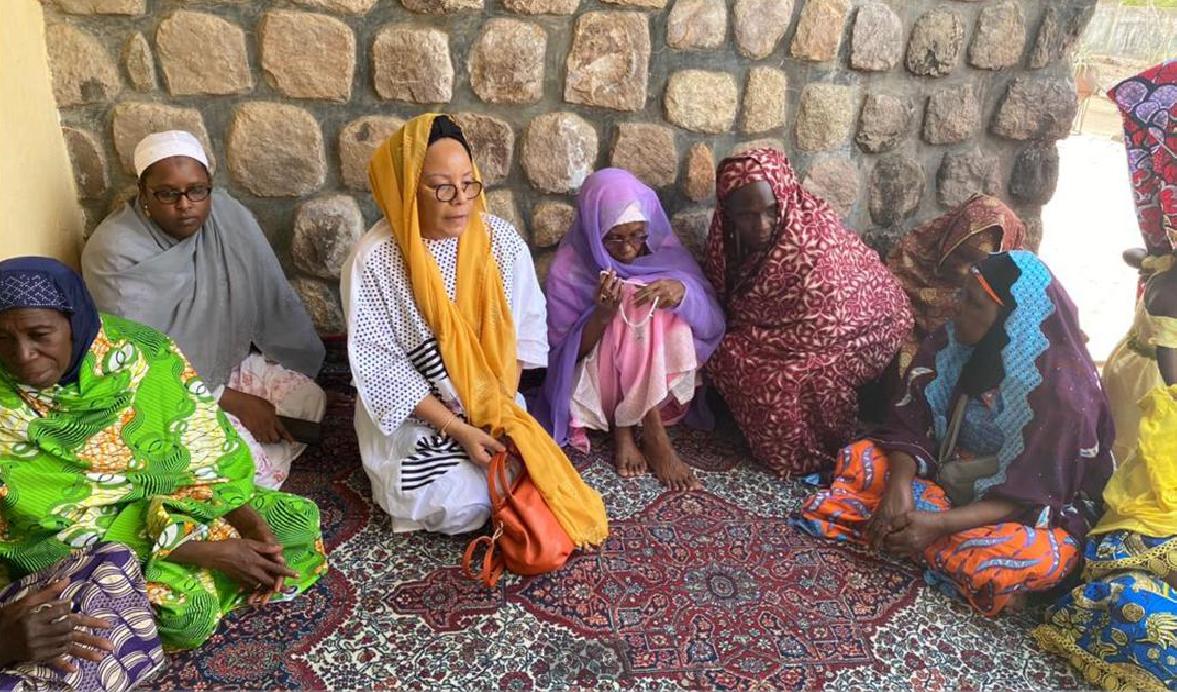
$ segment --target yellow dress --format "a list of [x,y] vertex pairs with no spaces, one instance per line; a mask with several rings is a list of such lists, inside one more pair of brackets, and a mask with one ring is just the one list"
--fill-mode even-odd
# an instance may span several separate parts
[[1139,402],[1149,392],[1164,385],[1156,359],[1156,347],[1160,345],[1177,349],[1177,319],[1148,315],[1142,298],[1137,304],[1136,314],[1133,325],[1127,336],[1120,342],[1104,366],[1102,378],[1105,391],[1108,397],[1116,428],[1116,438],[1113,451],[1118,464],[1131,457],[1137,446],[1141,413]]

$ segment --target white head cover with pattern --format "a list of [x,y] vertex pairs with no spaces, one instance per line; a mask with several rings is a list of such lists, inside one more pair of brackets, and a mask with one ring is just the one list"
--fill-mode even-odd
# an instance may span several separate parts
[[209,164],[205,150],[197,138],[187,131],[179,130],[170,130],[151,134],[141,140],[136,147],[134,154],[135,175],[140,176],[150,165],[161,160],[177,156],[184,156],[201,162],[207,169]]

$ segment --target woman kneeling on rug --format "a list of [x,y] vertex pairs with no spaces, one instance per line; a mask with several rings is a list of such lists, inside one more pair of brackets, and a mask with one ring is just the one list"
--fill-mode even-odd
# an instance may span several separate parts
[[1149,249],[1144,270],[1149,276],[1130,336],[1115,350],[1103,373],[1117,423],[1117,459],[1121,462],[1103,494],[1107,510],[1085,547],[1084,583],[1047,611],[1046,624],[1033,633],[1044,648],[1068,658],[1093,685],[1109,689],[1172,689],[1177,686],[1177,539],[1177,202],[1177,156],[1161,135],[1171,135],[1177,108],[1172,92],[1177,83],[1177,61],[1170,61],[1120,83],[1109,94],[1123,111],[1127,147],[1140,226]]
[[[665,427],[683,419],[700,384],[700,370],[723,336],[723,315],[712,290],[694,259],[675,236],[655,192],[626,170],[606,169],[592,174],[580,188],[576,221],[563,239],[548,276],[549,330],[553,351],[538,415],[558,441],[588,452],[587,428],[614,432],[616,470],[625,478],[642,474],[649,468],[659,480],[675,491],[701,488],[691,469],[676,455]],[[642,425],[640,448],[633,431]]]
[[894,406],[887,427],[841,452],[831,487],[807,499],[798,525],[814,535],[866,544],[928,564],[928,580],[968,600],[978,611],[991,616],[1022,600],[1026,592],[1046,590],[1058,584],[1079,561],[1079,545],[1095,517],[1094,505],[1112,471],[1113,427],[1110,410],[1084,342],[1073,303],[1047,267],[1031,252],[1017,251],[992,255],[978,265],[963,289],[957,316],[925,341],[907,374],[906,391]]
[[[198,647],[213,633],[223,615],[241,605],[291,599],[316,581],[326,568],[317,507],[305,498],[255,488],[251,453],[190,364],[165,334],[117,317],[98,313],[78,274],[54,259],[25,258],[0,262],[0,566],[10,579],[33,575],[35,590],[80,573],[72,554],[109,541],[130,547],[142,567],[163,645],[173,650]],[[128,666],[140,661],[153,629],[140,619],[118,614],[136,605],[134,591],[145,589],[136,565],[126,566],[120,558],[111,569],[89,572],[102,589],[119,589],[94,599],[100,619],[116,614],[116,629],[102,634],[131,656]],[[84,606],[89,598],[83,590],[74,601]],[[127,635],[139,640],[130,652]]]
[[467,141],[450,117],[430,114],[414,118],[382,144],[373,155],[369,170],[372,191],[385,216],[360,240],[346,266],[341,288],[348,319],[350,365],[359,396],[355,419],[363,465],[371,480],[375,501],[391,515],[394,531],[427,530],[453,534],[479,529],[491,513],[485,470],[494,454],[504,449],[505,437],[517,448],[532,480],[576,547],[599,544],[608,535],[603,501],[583,480],[554,441],[521,405],[517,392],[521,368],[547,365],[546,312],[528,247],[511,225],[485,213],[485,200]]

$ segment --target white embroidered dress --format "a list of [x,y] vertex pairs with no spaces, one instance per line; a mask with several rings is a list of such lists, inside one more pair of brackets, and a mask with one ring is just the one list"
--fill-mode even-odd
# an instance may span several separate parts
[[[488,519],[490,506],[484,470],[470,460],[461,446],[411,414],[419,402],[431,392],[459,415],[463,409],[442,361],[437,341],[416,306],[401,253],[385,219],[379,222],[360,240],[344,268],[340,289],[348,324],[350,365],[359,396],[354,418],[363,465],[371,481],[374,499],[392,518],[394,531],[426,530],[452,534],[476,530]],[[492,253],[500,272],[516,330],[517,358],[525,368],[546,368],[548,353],[546,307],[528,247],[510,223],[487,214],[483,217],[492,240]],[[455,298],[458,239],[425,240],[426,247],[437,263],[451,301]]]

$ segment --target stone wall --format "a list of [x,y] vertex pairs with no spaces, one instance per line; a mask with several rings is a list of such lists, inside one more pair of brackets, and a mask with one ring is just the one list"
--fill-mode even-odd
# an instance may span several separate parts
[[349,243],[380,215],[366,191],[366,161],[373,147],[407,118],[433,109],[457,113],[475,147],[493,211],[515,222],[531,241],[542,272],[570,218],[574,192],[592,169],[609,165],[628,167],[658,190],[681,235],[697,249],[714,207],[713,178],[717,159],[761,141],[785,147],[806,185],[819,192],[881,250],[910,227],[979,190],[999,194],[1015,206],[1039,234],[1038,210],[1052,195],[1059,165],[1054,141],[1068,134],[1077,106],[1066,55],[1091,15],[1095,0],[296,0],[43,0],[56,97],[91,229],[133,185],[131,154],[138,139],[153,130],[178,127],[196,132],[213,155],[216,180],[254,210],[323,331],[341,329],[335,282]]

